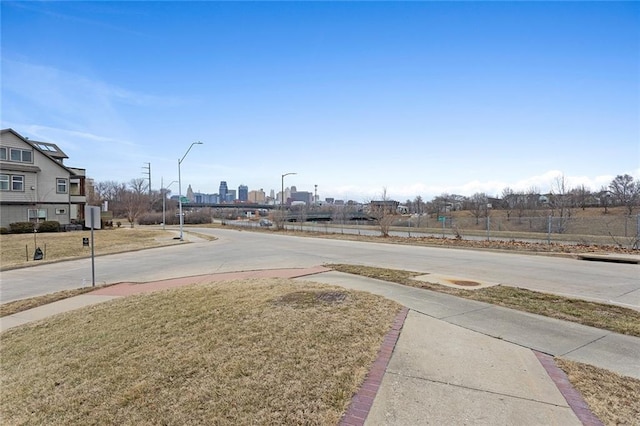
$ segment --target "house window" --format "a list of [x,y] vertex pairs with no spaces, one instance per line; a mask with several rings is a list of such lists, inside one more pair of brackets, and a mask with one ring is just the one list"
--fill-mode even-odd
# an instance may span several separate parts
[[57,178],[56,183],[57,181],[56,189],[57,187],[57,193],[67,193],[67,179],[61,178]]
[[8,191],[9,189],[9,179],[10,181],[9,175],[5,174],[1,174],[0,177],[0,190],[4,191]]
[[7,160],[7,148],[5,147],[0,147],[0,160]]
[[28,150],[19,149],[15,148],[11,148],[10,151],[10,160],[16,162],[22,162],[31,163],[32,161],[32,151]]
[[24,191],[24,176],[18,175],[12,175],[11,178],[11,190],[14,191]]
[[47,220],[47,210],[45,209],[28,209],[28,220],[38,222]]
[[56,209],[56,215],[62,215],[66,214],[66,210],[64,209]]

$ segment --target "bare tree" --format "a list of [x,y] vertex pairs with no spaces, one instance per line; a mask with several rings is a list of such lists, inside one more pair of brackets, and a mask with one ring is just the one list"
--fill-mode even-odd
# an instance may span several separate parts
[[281,208],[278,208],[271,211],[271,217],[275,225],[277,230],[284,230],[285,228],[285,223],[287,219],[287,212]]
[[421,219],[424,211],[423,210],[425,206],[425,204],[421,196],[419,195],[417,196],[416,196],[413,202],[413,207],[414,205],[415,212],[417,215],[417,227],[419,228],[421,225]]
[[130,180],[128,191],[123,194],[122,205],[125,215],[130,224],[133,229],[136,219],[149,210],[149,196],[147,192],[148,187],[145,179],[141,178]]
[[551,197],[549,201],[552,211],[557,210],[559,216],[557,230],[558,233],[563,233],[566,229],[567,222],[571,216],[571,200],[569,195],[570,189],[569,191],[568,182],[563,174],[555,179],[551,193]]
[[469,198],[470,205],[470,209],[471,213],[476,219],[476,225],[479,225],[479,217],[486,217],[488,208],[488,196],[484,193],[476,193]]
[[507,221],[509,221],[514,207],[515,207],[515,199],[514,195],[515,195],[514,191],[511,188],[507,187],[502,190],[501,199],[501,207],[506,211],[507,217]]
[[395,218],[398,202],[392,200],[388,197],[386,186],[382,192],[380,200],[371,200],[369,203],[369,214],[375,219],[378,226],[383,237],[388,237],[390,228]]
[[[530,199],[532,195],[523,191],[513,192],[514,200],[514,208],[516,209],[518,218],[518,224],[521,224],[526,212],[531,209],[531,204]],[[539,195],[535,194],[536,198]]]
[[569,195],[571,199],[571,203],[572,207],[578,207],[585,211],[587,206],[592,195],[589,189],[583,185],[577,186],[579,187],[574,188],[569,191]]
[[453,196],[447,193],[442,193],[441,195],[434,197],[432,202],[437,209],[436,213],[439,215],[447,213],[453,209]]
[[295,215],[295,220],[299,223],[301,232],[303,229],[303,224],[307,221],[308,211],[309,207],[307,203],[299,205],[292,205],[290,209],[291,213]]
[[533,211],[537,209],[539,205],[540,201],[540,189],[534,186],[532,186],[526,190],[524,194],[525,196],[525,208],[528,210]]
[[604,208],[604,210],[603,214],[608,214],[608,206],[610,205],[611,201],[611,192],[606,188],[608,187],[602,186],[598,194],[599,202]]
[[402,204],[407,208],[407,212],[409,213],[413,213],[414,212],[414,208],[412,200],[408,199]]
[[114,181],[106,181],[102,182],[99,182],[93,186],[98,198],[102,201],[116,202],[120,201],[121,196],[127,189],[127,184]]
[[609,185],[609,190],[610,188],[613,197],[618,204],[626,207],[628,215],[631,215],[634,207],[638,205],[640,198],[640,181],[634,181],[633,177],[627,174],[616,176]]

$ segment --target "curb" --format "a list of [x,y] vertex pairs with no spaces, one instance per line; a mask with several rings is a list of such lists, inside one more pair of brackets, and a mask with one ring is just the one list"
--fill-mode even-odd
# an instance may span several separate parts
[[372,365],[363,383],[352,399],[347,410],[339,422],[339,426],[363,426],[372,406],[380,386],[406,318],[409,312],[409,308],[403,307],[396,317],[390,331],[386,334],[376,359]]
[[553,357],[535,350],[531,350],[533,352],[547,372],[549,376],[553,381],[560,392],[565,399],[572,410],[584,426],[603,426],[603,424],[591,411],[588,405],[582,396],[580,392],[575,389],[571,384],[565,372],[556,365]]

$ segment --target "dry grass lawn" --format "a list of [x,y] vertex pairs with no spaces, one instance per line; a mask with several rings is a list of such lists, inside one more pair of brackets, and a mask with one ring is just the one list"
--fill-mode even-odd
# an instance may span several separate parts
[[[90,239],[90,230],[85,231],[50,233],[39,233],[35,235],[38,245],[44,252],[46,244],[46,258],[41,261],[33,261],[33,256],[36,246],[34,239],[34,234],[16,234],[0,235],[0,244],[1,248],[0,257],[2,269],[26,266],[31,266],[49,261],[54,261],[91,256],[91,248],[82,246],[83,237]],[[173,233],[156,229],[123,227],[119,228],[99,230],[94,230],[95,254],[106,254],[122,252],[174,244],[178,244],[179,240],[173,240]]]
[[591,326],[633,336],[640,337],[640,312],[630,309],[618,306],[575,299],[513,287],[503,286],[496,286],[473,290],[453,288],[437,284],[415,280],[412,278],[425,273],[357,265],[339,264],[328,264],[324,265],[337,271],[359,275],[449,294],[469,299],[481,301],[523,311]]
[[381,297],[313,283],[303,283],[279,279],[228,282],[182,288],[119,299],[6,331],[0,337],[0,358],[2,362],[2,394],[0,416],[5,424],[230,424],[336,424],[363,379],[399,309],[398,305]]
[[640,380],[621,376],[609,371],[589,365],[561,359],[555,359],[559,366],[564,370],[572,384],[582,395],[594,414],[606,425],[640,425]]

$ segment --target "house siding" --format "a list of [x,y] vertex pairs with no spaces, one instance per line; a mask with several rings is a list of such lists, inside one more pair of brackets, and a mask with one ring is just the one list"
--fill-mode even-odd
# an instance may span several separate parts
[[[25,176],[23,191],[0,191],[0,226],[8,227],[10,223],[28,221],[28,209],[35,209],[46,210],[47,220],[55,220],[63,224],[69,224],[72,219],[80,220],[86,198],[84,194],[84,190],[80,187],[80,193],[71,195],[73,182],[74,186],[73,192],[77,192],[77,185],[84,185],[84,169],[71,169],[66,167],[60,162],[43,153],[9,129],[1,131],[0,147],[27,149],[32,152],[32,163],[27,163],[4,161],[0,161],[0,169],[2,174]],[[57,179],[66,179],[66,193],[57,192]]]

